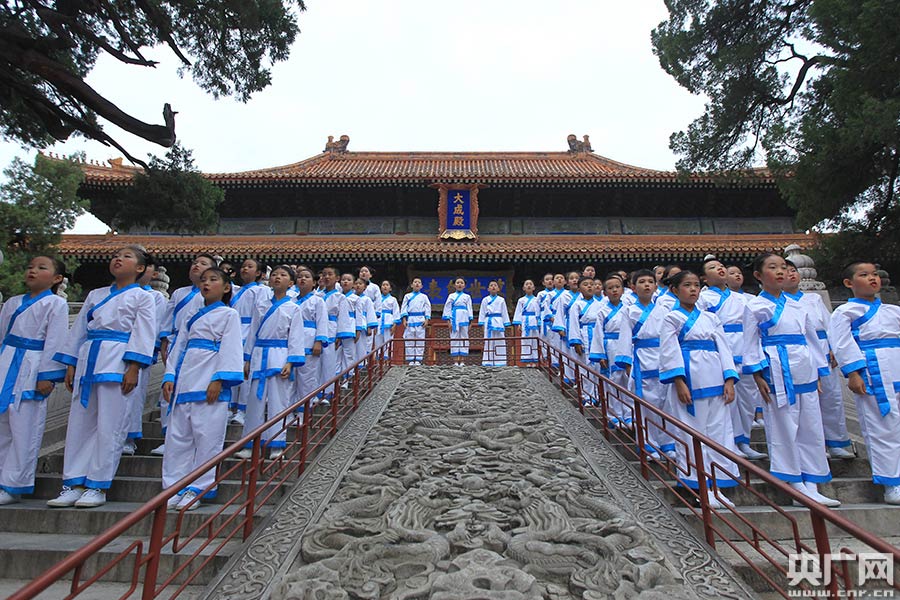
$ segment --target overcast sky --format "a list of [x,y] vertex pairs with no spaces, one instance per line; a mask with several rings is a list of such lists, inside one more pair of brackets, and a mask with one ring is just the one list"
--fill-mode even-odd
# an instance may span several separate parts
[[[691,96],[663,72],[651,48],[649,31],[668,16],[662,1],[563,0],[559,2],[462,0],[441,3],[422,0],[306,0],[307,11],[300,14],[300,33],[288,61],[275,65],[272,85],[245,104],[231,99],[213,100],[187,78],[179,79],[173,55],[163,47],[149,53],[162,63],[154,69],[123,65],[112,59],[101,59],[88,80],[94,87],[131,114],[147,122],[162,123],[162,105],[168,101],[177,112],[176,131],[182,144],[193,150],[197,166],[204,172],[240,171],[293,163],[321,152],[328,136],[350,135],[350,150],[560,151],[567,149],[566,136],[590,134],[594,152],[622,162],[657,169],[673,169],[676,158],[667,146],[670,133],[684,128],[703,111],[703,98]],[[120,155],[115,149],[76,138],[51,150],[63,154],[85,149],[89,159],[104,161]],[[107,130],[137,157],[166,150],[107,126]],[[32,161],[34,154],[2,142],[0,161],[5,167],[15,154]],[[104,233],[104,225],[82,218],[75,230],[84,233]]]

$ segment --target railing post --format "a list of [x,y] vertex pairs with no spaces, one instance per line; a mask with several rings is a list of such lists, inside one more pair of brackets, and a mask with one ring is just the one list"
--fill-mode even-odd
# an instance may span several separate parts
[[252,533],[253,527],[253,520],[255,512],[255,503],[257,491],[258,477],[260,466],[262,462],[261,457],[261,435],[254,438],[252,448],[249,476],[247,490],[247,505],[245,511],[245,520],[243,530],[243,539],[246,541]]
[[303,421],[300,428],[300,442],[301,446],[300,450],[299,459],[298,476],[304,472],[308,454],[309,427],[312,420],[312,414],[313,410],[311,401],[308,397],[303,407]]
[[[838,585],[834,565],[834,561],[829,560],[826,562],[826,556],[831,554],[830,542],[827,530],[826,522],[818,512],[814,510],[810,510],[810,517],[816,546],[816,550],[819,558],[819,565],[823,568],[827,564],[830,573],[823,573],[828,582],[826,592],[828,598],[839,598],[841,594]],[[845,565],[843,568],[848,569],[850,565]]]
[[160,562],[162,549],[162,540],[165,532],[166,514],[167,508],[165,503],[161,503],[154,511],[154,514],[148,552],[148,560],[143,583],[141,600],[153,600],[156,596],[156,588]]
[[600,410],[602,422],[602,429],[605,439],[609,440],[611,436],[610,427],[610,414],[608,400],[607,390],[602,377],[598,377],[597,384],[597,388],[600,405]]
[[637,400],[633,400],[633,425],[635,433],[635,437],[638,448],[642,477],[649,480],[649,470],[647,452],[645,452],[645,447],[646,443],[643,428],[643,418],[641,404]]
[[359,396],[359,387],[360,383],[359,370],[358,368],[354,370],[353,381],[353,412],[358,408]]
[[580,412],[584,415],[584,404],[582,400],[582,394],[583,386],[581,370],[579,362],[575,361],[574,366],[575,389],[576,399]]
[[[712,523],[712,512],[709,502],[709,497],[707,481],[704,465],[702,443],[698,438],[692,436],[693,452],[698,484],[698,493],[702,516],[704,532],[707,543],[713,548],[715,548],[715,538]],[[688,461],[688,472],[690,469],[690,465]]]
[[341,392],[342,388],[340,382],[336,382],[331,406],[331,421],[330,436],[333,437],[337,434],[337,427],[338,409],[341,397]]

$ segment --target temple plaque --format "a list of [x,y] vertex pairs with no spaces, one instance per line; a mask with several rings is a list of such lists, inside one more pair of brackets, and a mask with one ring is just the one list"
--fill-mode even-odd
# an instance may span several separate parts
[[434,186],[439,190],[439,238],[444,239],[460,240],[467,239],[477,239],[478,202],[477,198],[478,189],[484,185],[459,185],[438,184]]

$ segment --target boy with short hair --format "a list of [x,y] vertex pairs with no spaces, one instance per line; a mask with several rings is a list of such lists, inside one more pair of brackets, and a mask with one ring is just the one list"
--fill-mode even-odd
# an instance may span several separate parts
[[844,269],[842,284],[853,291],[853,297],[846,303],[835,309],[831,316],[828,332],[835,358],[842,372],[848,379],[848,386],[855,398],[862,431],[866,442],[874,483],[885,486],[884,499],[887,504],[900,504],[900,402],[897,397],[900,390],[900,307],[882,303],[877,296],[881,289],[881,279],[874,264],[867,262],[853,262]]

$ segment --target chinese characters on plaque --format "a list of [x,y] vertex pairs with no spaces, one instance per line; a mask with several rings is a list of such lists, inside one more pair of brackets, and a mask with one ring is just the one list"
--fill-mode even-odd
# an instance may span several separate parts
[[460,240],[477,238],[478,203],[477,198],[478,188],[484,186],[474,185],[469,186],[437,184],[440,196],[439,203],[439,237],[443,239]]

